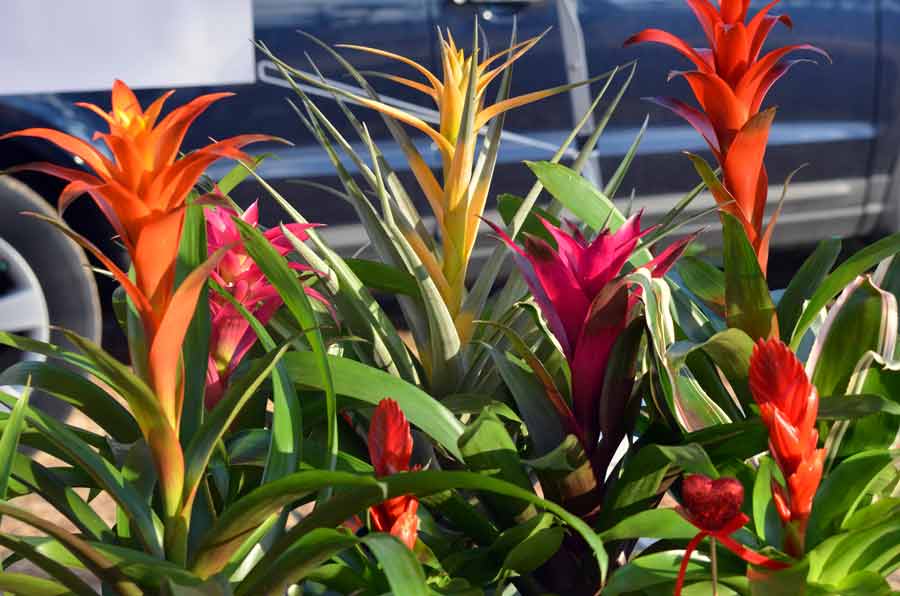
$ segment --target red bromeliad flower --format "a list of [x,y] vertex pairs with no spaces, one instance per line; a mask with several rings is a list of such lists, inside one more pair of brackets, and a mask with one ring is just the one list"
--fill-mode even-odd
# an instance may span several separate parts
[[186,198],[204,171],[215,161],[224,157],[249,161],[249,156],[239,149],[247,144],[272,139],[263,135],[243,135],[210,144],[179,159],[180,148],[189,127],[211,104],[233,94],[219,93],[201,96],[175,109],[158,122],[164,103],[175,91],[166,92],[144,110],[129,87],[117,79],[112,87],[112,108],[109,113],[92,104],[75,104],[99,115],[109,125],[109,133],[95,133],[95,139],[103,140],[112,155],[111,160],[87,142],[52,129],[32,128],[6,134],[1,139],[26,136],[45,139],[82,160],[92,173],[44,162],[24,165],[11,169],[40,171],[68,180],[57,205],[61,214],[78,195],[89,194],[111,224],[130,255],[135,271],[134,281],[85,239],[76,236],[112,273],[133,302],[142,322],[148,351],[145,362],[135,361],[135,367],[144,373],[155,391],[170,425],[177,430],[181,412],[180,356],[182,343],[203,283],[214,263],[215,258],[189,276],[175,292],[174,286],[176,261],[185,213]]
[[768,178],[763,161],[770,128],[775,115],[775,108],[760,112],[762,102],[773,85],[795,64],[810,60],[783,60],[790,52],[808,50],[828,56],[823,50],[808,44],[795,44],[776,49],[761,56],[763,45],[777,22],[792,28],[792,20],[786,15],[769,15],[770,10],[781,0],[772,0],[746,23],[750,0],[720,0],[718,9],[708,0],[686,0],[702,26],[710,47],[706,49],[695,49],[678,37],[659,29],[647,29],[629,38],[624,45],[645,42],[661,43],[677,50],[694,64],[696,71],[674,71],[669,77],[683,76],[691,87],[701,111],[673,98],[652,98],[655,102],[682,117],[703,136],[723,170],[725,187],[713,190],[716,201],[741,222],[755,250],[762,270],[766,271],[769,244],[776,217],[772,217],[767,227],[762,228],[768,189]]
[[773,478],[772,483],[773,498],[778,512],[787,531],[785,550],[796,558],[803,557],[805,533],[815,494],[821,480],[826,449],[817,449],[818,433],[815,426],[818,410],[818,393],[808,379],[801,363],[784,343],[775,338],[768,341],[758,340],[750,361],[749,380],[751,392],[760,409],[762,419],[769,431],[769,448],[786,481],[785,487]]
[[[284,301],[243,247],[238,230],[233,218],[237,217],[255,228],[258,224],[258,206],[255,202],[239,216],[235,211],[224,207],[213,207],[205,210],[208,249],[210,256],[223,248],[227,249],[211,275],[216,282],[265,326]],[[210,297],[211,332],[205,401],[207,408],[213,408],[223,395],[231,375],[258,338],[249,323],[232,303],[216,292],[211,292]],[[279,227],[265,231],[265,236],[280,255],[284,256],[292,250],[292,245]],[[302,242],[308,238],[306,231],[317,224],[286,224],[286,228]],[[307,294],[330,308],[326,299],[313,288],[304,288]],[[296,271],[309,271],[308,267],[295,263],[288,263]]]
[[[385,399],[380,401],[373,415],[368,436],[368,447],[371,461],[377,476],[381,477],[411,470],[410,465],[413,443],[409,423],[397,403],[391,399]],[[388,532],[396,537],[412,550],[415,546],[419,521],[417,515],[418,499],[408,495],[403,495],[385,501],[369,509],[374,530],[381,532]]]
[[744,489],[742,484],[734,478],[722,478],[714,480],[702,475],[689,475],[684,478],[682,489],[683,507],[678,509],[679,514],[701,531],[687,545],[680,567],[674,594],[680,596],[683,585],[688,563],[693,552],[704,538],[709,537],[718,541],[746,562],[775,570],[787,568],[787,564],[769,558],[748,548],[731,538],[732,534],[744,526],[750,520],[741,510],[744,498]]
[[[556,249],[539,237],[525,234],[524,250],[518,246],[499,228],[491,223],[494,230],[515,252],[516,261],[553,334],[561,346],[571,368],[574,415],[561,400],[554,403],[569,431],[579,438],[588,456],[594,456],[603,423],[600,408],[600,398],[609,357],[616,340],[626,327],[639,296],[624,283],[615,283],[642,237],[654,228],[640,229],[640,213],[629,218],[615,233],[605,229],[592,241],[587,241],[579,230],[571,224],[569,233],[542,219],[542,223],[558,245]],[[682,253],[692,238],[687,238],[673,244],[645,266],[655,278],[664,275]],[[610,437],[613,450],[622,438]]]

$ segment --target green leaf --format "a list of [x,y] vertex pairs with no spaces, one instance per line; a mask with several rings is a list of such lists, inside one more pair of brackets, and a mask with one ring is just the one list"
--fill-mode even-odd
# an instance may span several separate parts
[[692,539],[698,532],[697,528],[688,522],[673,509],[664,508],[643,511],[628,517],[619,522],[611,528],[600,533],[601,539],[605,542],[621,540],[645,538],[664,539]]
[[237,417],[242,409],[273,370],[279,359],[283,357],[289,346],[287,344],[278,349],[270,352],[264,357],[255,362],[247,373],[229,386],[223,398],[209,414],[185,450],[185,501],[190,502],[205,474],[216,445]]
[[521,574],[527,574],[536,570],[546,563],[561,547],[566,533],[564,528],[557,526],[555,527],[541,529],[529,536],[512,548],[504,560],[503,567]]
[[[60,472],[65,470],[46,468],[31,458],[18,453],[13,462],[12,475],[17,480],[39,495],[65,517],[87,537],[92,537],[99,540],[110,540],[113,536],[111,530],[104,521],[84,499],[73,489],[81,484],[92,485],[89,475],[83,482],[77,482],[75,478],[62,476]],[[87,476],[82,470],[78,471]]]
[[316,372],[325,395],[327,414],[327,439],[328,457],[325,463],[325,468],[334,469],[337,459],[338,445],[337,422],[337,400],[321,331],[315,314],[302,285],[293,271],[260,231],[240,220],[234,219],[248,253],[277,291],[303,331],[315,358],[312,368]]
[[381,564],[391,589],[392,593],[414,596],[427,596],[431,593],[425,582],[425,575],[421,566],[407,547],[394,537],[388,534],[376,533],[368,535],[361,540],[373,553]]
[[723,373],[739,396],[744,404],[748,403],[747,381],[749,376],[749,362],[753,351],[754,343],[746,333],[739,329],[731,328],[716,334],[706,341],[700,344],[693,344],[689,342],[678,342],[671,347],[667,356],[674,370],[686,365],[689,355],[699,350],[705,353]]
[[845,289],[836,303],[829,310],[827,319],[817,337],[808,360],[808,368],[813,370],[811,381],[823,395],[837,395],[848,391],[855,392],[856,388],[848,389],[848,384],[861,358],[870,351],[881,353],[886,345],[894,344],[897,325],[897,304],[893,295],[878,288],[867,278],[860,277]]
[[772,481],[775,465],[772,459],[767,455],[760,458],[759,467],[754,481],[752,499],[752,514],[755,533],[764,543],[775,546],[781,545],[783,538],[783,529],[772,499]]
[[491,347],[490,354],[496,367],[514,400],[517,408],[528,429],[535,451],[539,455],[546,454],[562,442],[565,435],[557,413],[553,408],[548,398],[546,388],[536,379],[534,374],[509,360],[508,356]]
[[768,450],[768,430],[757,418],[744,421],[717,425],[685,435],[684,442],[691,443],[696,443],[702,446],[714,463],[722,463],[732,460],[746,460]]
[[14,406],[0,437],[0,500],[8,499],[7,492],[14,461],[16,456],[20,437],[25,426],[25,413],[31,392],[31,388],[28,384]]
[[[188,328],[182,347],[184,366],[183,402],[180,426],[180,436],[182,443],[187,443],[199,427],[204,413],[204,396],[209,349],[210,321],[207,284],[205,281],[198,297],[194,315]],[[208,259],[208,250],[206,234],[206,223],[202,205],[192,204],[187,206],[179,248],[176,272],[176,285],[180,283],[189,273],[202,265]]]
[[808,593],[812,596],[837,595],[844,596],[888,596],[895,593],[885,579],[878,573],[871,571],[859,571],[842,578],[835,584],[821,584],[815,583],[811,584]]
[[782,337],[788,338],[793,337],[794,330],[803,309],[804,302],[810,298],[823,282],[825,278],[838,259],[842,246],[841,240],[837,238],[829,238],[820,242],[813,253],[806,260],[791,280],[778,304],[777,313]]
[[219,519],[195,558],[192,569],[203,578],[221,569],[230,555],[240,544],[243,538],[283,505],[297,500],[325,486],[352,489],[337,494],[306,517],[273,546],[269,556],[276,557],[299,538],[315,528],[334,527],[353,515],[385,500],[403,495],[410,495],[422,497],[452,489],[486,491],[526,501],[555,515],[578,532],[590,547],[604,576],[607,564],[607,558],[601,540],[584,522],[561,507],[507,482],[470,472],[425,471],[397,474],[376,480],[370,477],[338,472],[315,471],[297,473],[257,488],[231,506]]
[[[660,552],[638,557],[616,571],[603,591],[604,596],[613,596],[638,594],[652,596],[671,593],[682,561],[683,551]],[[742,562],[739,567],[720,556],[718,562],[719,582],[735,589],[738,593],[749,594],[745,566]],[[706,561],[692,560],[687,564],[685,577],[687,586],[699,581],[708,582],[711,575],[710,564]],[[698,595],[712,593],[708,591],[701,591]],[[795,591],[791,596],[797,596]]]
[[[606,225],[611,231],[615,231],[624,223],[625,218],[608,197],[596,188],[586,179],[567,167],[549,162],[526,162],[526,164],[541,182],[550,194],[595,231],[599,232]],[[637,267],[646,264],[653,258],[647,249],[637,249],[629,261]]]
[[853,573],[864,571],[870,571],[883,576],[888,575],[897,568],[900,557],[900,522],[895,518],[891,518],[876,526],[861,530],[838,534],[829,538],[814,548],[808,555],[810,566],[810,579],[823,584],[837,584]]
[[63,544],[91,572],[122,596],[141,596],[145,593],[133,582],[129,579],[103,555],[92,547],[86,542],[57,525],[47,521],[35,515],[7,503],[0,502],[0,514],[6,515],[37,529]]
[[642,288],[640,298],[645,307],[645,319],[649,331],[648,343],[652,350],[647,350],[655,367],[650,389],[662,391],[662,395],[654,396],[656,407],[683,430],[693,431],[731,421],[720,406],[707,395],[688,369],[672,370],[666,355],[675,338],[672,311],[672,295],[670,287],[665,280],[652,278],[648,270],[643,267],[628,276],[627,281]]
[[[485,410],[476,420],[469,425],[459,439],[459,448],[467,467],[471,470],[504,480],[525,490],[531,491],[531,483],[522,466],[515,444],[498,417],[489,410]],[[494,512],[509,523],[514,519],[524,519],[534,514],[534,510],[528,510],[528,503],[518,502],[492,495],[487,495],[486,499]]]
[[621,160],[619,165],[613,173],[603,190],[603,195],[612,199],[615,195],[625,178],[627,174],[648,126],[650,117],[647,115],[643,123],[630,147]]
[[[397,401],[409,421],[434,439],[457,458],[461,458],[457,442],[464,428],[448,409],[417,387],[392,375],[351,360],[334,356],[328,356],[328,364],[333,372],[334,388],[337,394],[353,398],[375,406],[383,399],[389,397]],[[316,374],[314,356],[307,352],[291,352],[284,357],[284,362],[289,375],[296,384],[311,388],[322,389],[320,376]]]
[[[88,545],[102,555],[125,575],[146,590],[160,590],[166,578],[170,578],[182,585],[199,584],[201,580],[176,564],[153,556],[141,551],[112,544],[90,541]],[[28,539],[38,553],[72,569],[86,569],[84,563],[80,560],[61,543],[51,538],[41,538]]]
[[217,186],[218,191],[227,196],[242,182],[250,176],[251,172],[255,172],[263,161],[269,157],[269,153],[252,157],[253,163],[252,167],[248,167],[243,161],[235,166],[218,181]]
[[817,289],[810,298],[799,319],[791,337],[791,348],[797,350],[805,334],[822,309],[859,275],[900,251],[900,232],[882,239],[863,249],[848,259],[823,280]]
[[[540,217],[558,227],[561,223],[560,219],[541,207],[533,206],[525,218],[520,231],[543,239],[552,246],[556,246],[556,242],[538,218]],[[509,227],[525,201],[522,197],[504,193],[497,197],[497,209],[505,224]]]
[[[157,532],[152,513],[142,497],[124,483],[120,472],[107,460],[102,457],[64,425],[45,414],[30,407],[26,407],[26,417],[30,425],[34,427],[52,444],[70,457],[76,465],[92,477],[99,487],[107,491],[116,503],[126,511],[129,518],[138,531],[138,535],[145,548],[154,555],[162,556],[162,547],[161,538]],[[0,392],[0,401],[11,408],[15,406],[17,400]]]
[[67,596],[77,593],[72,591],[62,583],[25,574],[19,573],[0,572],[0,591],[7,592],[15,595],[42,596]]
[[399,294],[408,296],[417,300],[421,298],[419,289],[413,276],[399,269],[383,263],[362,259],[343,259],[346,264],[363,284],[372,289],[392,294]]
[[860,530],[870,528],[882,524],[886,520],[896,519],[897,514],[900,513],[900,497],[885,497],[876,501],[871,505],[859,509],[846,519],[842,525],[842,530]]
[[719,474],[701,445],[692,443],[680,446],[649,445],[638,450],[627,458],[624,463],[621,476],[615,480],[607,499],[609,506],[601,516],[608,524],[617,521],[616,515],[621,515],[621,510],[640,502],[656,498],[664,487],[664,482],[683,472],[702,474],[716,479]]
[[117,401],[105,391],[79,374],[47,362],[33,361],[22,361],[8,368],[0,374],[0,385],[24,385],[29,378],[33,388],[49,394],[70,404],[96,423],[118,442],[129,443],[136,441],[141,437],[140,430],[132,415]]
[[[282,361],[277,360],[272,378],[273,400],[272,430],[268,437],[268,451],[264,466],[263,481],[274,479],[296,471],[298,462],[302,456],[303,438],[302,410],[299,406],[299,399]],[[250,325],[264,350],[271,352],[277,349],[277,345],[263,324],[229,293],[213,282],[215,290],[239,312]]]
[[744,331],[753,340],[770,337],[777,328],[777,315],[770,296],[766,280],[759,266],[755,251],[748,240],[744,229],[735,217],[725,212],[721,212],[724,245],[723,250],[726,286],[726,317],[729,327],[735,327]]
[[818,420],[831,420],[854,419],[880,413],[886,413],[894,415],[900,415],[900,403],[886,398],[880,395],[869,395],[836,395],[820,398],[819,403]]
[[726,304],[725,274],[715,266],[699,258],[690,256],[684,256],[676,263],[676,270],[683,280],[685,288],[696,296],[715,313],[724,316]]
[[360,540],[347,532],[328,528],[318,528],[303,536],[287,550],[279,555],[275,561],[265,567],[259,566],[244,578],[235,590],[235,596],[254,596],[264,594],[284,594],[289,584],[302,582],[309,573],[341,552],[358,544]]
[[806,592],[809,569],[809,563],[805,560],[786,569],[774,571],[756,567],[754,575],[750,582],[750,593],[754,596],[795,596]]
[[836,467],[823,481],[816,494],[807,531],[807,548],[813,548],[825,539],[835,533],[871,495],[872,486],[876,484],[883,472],[892,472],[893,454],[887,450],[860,453],[849,458]]
[[96,596],[96,592],[86,583],[69,569],[55,560],[45,556],[39,552],[31,545],[21,538],[0,532],[0,546],[27,560],[35,566],[57,581],[67,589],[63,594],[73,594],[77,596]]

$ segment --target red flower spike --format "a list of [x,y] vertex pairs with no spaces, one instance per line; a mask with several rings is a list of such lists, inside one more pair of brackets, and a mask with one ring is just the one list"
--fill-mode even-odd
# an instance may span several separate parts
[[[402,472],[410,471],[410,460],[413,446],[413,442],[409,423],[397,403],[391,399],[383,399],[377,406],[372,417],[368,438],[369,455],[377,476],[386,476]],[[418,499],[408,495],[402,495],[385,501],[369,509],[373,528],[377,531],[390,533],[398,538],[412,550],[415,546],[419,521],[417,515]]]
[[702,475],[696,474],[686,476],[683,481],[682,492],[684,507],[677,510],[680,515],[701,531],[686,546],[678,574],[674,594],[680,596],[683,586],[688,563],[693,552],[706,537],[713,538],[748,563],[775,570],[787,568],[787,564],[769,558],[748,548],[734,540],[729,536],[745,525],[750,519],[740,510],[744,499],[744,489],[742,484],[734,478],[722,478],[714,480]]
[[[616,341],[630,320],[637,294],[618,280],[626,263],[636,249],[641,238],[653,229],[641,230],[639,213],[626,220],[617,231],[603,230],[590,242],[577,229],[565,230],[543,219],[542,224],[557,244],[556,249],[543,239],[527,235],[522,249],[498,226],[488,222],[498,236],[513,250],[516,262],[552,332],[558,341],[569,363],[572,374],[573,407],[574,415],[563,420],[567,428],[572,427],[589,457],[594,455],[600,438],[600,401],[608,360]],[[655,278],[664,275],[680,256],[693,237],[689,237],[674,243],[645,266]]]
[[761,56],[765,40],[778,22],[792,28],[792,20],[785,15],[769,15],[780,0],[773,0],[747,21],[750,0],[720,0],[718,8],[708,0],[685,0],[704,31],[711,50],[694,49],[683,40],[665,31],[648,29],[629,38],[624,45],[647,42],[659,43],[673,48],[693,63],[695,71],[677,72],[671,76],[682,76],[687,80],[701,109],[697,110],[677,100],[657,97],[653,101],[682,117],[703,136],[723,170],[725,187],[734,199],[735,205],[725,209],[738,216],[755,251],[762,271],[766,273],[769,245],[763,222],[763,215],[767,199],[768,181],[763,161],[774,111],[760,113],[761,104],[771,87],[795,64],[810,60],[783,60],[790,53],[801,50],[816,52],[829,59],[827,53],[814,46],[801,44],[780,48]]
[[750,363],[749,383],[754,399],[760,407],[762,420],[769,430],[769,450],[787,482],[785,487],[773,479],[772,483],[773,497],[778,513],[787,530],[786,551],[797,559],[803,555],[805,532],[816,491],[821,480],[825,455],[825,449],[817,449],[818,435],[815,425],[818,409],[818,394],[808,379],[801,363],[784,343],[776,339],[757,341]]

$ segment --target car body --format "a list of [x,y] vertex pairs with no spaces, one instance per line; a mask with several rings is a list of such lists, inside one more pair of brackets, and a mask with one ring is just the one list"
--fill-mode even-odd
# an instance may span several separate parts
[[[794,32],[779,26],[769,45],[808,42],[828,50],[833,63],[801,64],[771,92],[767,104],[780,106],[767,157],[773,196],[777,197],[789,172],[808,163],[793,181],[774,240],[775,245],[806,244],[830,235],[858,235],[900,229],[896,167],[900,137],[900,4],[890,0],[783,0],[778,10],[790,14],[798,25]],[[306,54],[311,54],[326,78],[346,83],[348,79],[339,64],[299,30],[306,31],[330,44],[351,43],[382,48],[410,57],[439,72],[435,27],[450,30],[462,45],[471,39],[476,15],[491,48],[505,47],[515,18],[520,39],[550,30],[543,40],[515,66],[513,92],[524,92],[567,83],[566,59],[556,0],[254,0],[255,36],[286,62],[308,70]],[[622,43],[632,33],[647,27],[662,27],[697,45],[703,45],[702,33],[684,0],[582,0],[577,4],[589,73],[596,74],[633,59],[639,59],[638,72],[594,153],[600,173],[613,171],[633,141],[648,113],[651,121],[621,192],[624,202],[632,189],[651,221],[664,213],[699,180],[682,151],[705,152],[706,147],[695,131],[673,115],[643,100],[645,96],[672,95],[687,99],[689,92],[684,81],[665,82],[669,70],[686,66],[681,57],[657,44],[623,48]],[[265,161],[260,171],[310,220],[329,224],[325,235],[338,250],[351,253],[365,240],[352,210],[333,197],[290,182],[298,178],[336,185],[332,165],[284,100],[292,95],[270,61],[258,55],[256,84],[224,87],[238,95],[211,108],[192,128],[186,147],[244,132],[268,133],[291,140],[294,145],[270,147],[276,158]],[[505,128],[513,133],[503,143],[494,189],[524,194],[534,181],[522,161],[547,159],[572,128],[576,117],[569,97],[563,94],[511,112]],[[0,132],[31,126],[50,126],[88,139],[101,122],[95,115],[71,106],[77,99],[108,106],[108,91],[94,93],[0,97]],[[0,167],[32,160],[62,160],[47,144],[15,141],[0,145]],[[86,200],[67,216],[72,225],[96,241],[108,241],[110,231]],[[394,169],[408,176],[402,154],[375,113],[359,110]],[[409,75],[408,69],[376,55],[343,51],[360,69]],[[376,88],[394,100],[422,104],[422,96],[386,81],[376,81]],[[21,176],[52,204],[61,185],[42,176]],[[246,203],[265,194],[258,186],[246,182],[236,192],[237,201]],[[272,201],[262,201],[262,221],[285,219]],[[440,155],[423,137],[416,137],[426,159],[436,166]],[[179,103],[220,88],[178,89]],[[328,98],[318,103],[339,127],[345,122]],[[163,91],[150,89],[137,93],[142,102],[149,102]],[[231,167],[224,162],[209,173],[214,178]],[[712,204],[708,197],[691,207],[699,212]],[[0,219],[13,217],[0,203]]]

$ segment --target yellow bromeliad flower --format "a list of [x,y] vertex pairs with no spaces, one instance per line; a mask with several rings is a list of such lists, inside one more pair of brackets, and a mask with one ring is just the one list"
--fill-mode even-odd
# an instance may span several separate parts
[[505,99],[489,104],[484,99],[491,83],[541,40],[544,34],[526,40],[478,61],[477,39],[470,54],[457,46],[449,31],[446,36],[440,34],[442,80],[413,59],[377,48],[344,44],[339,47],[367,52],[395,60],[412,68],[424,78],[424,82],[393,75],[383,75],[390,80],[423,93],[434,101],[440,116],[438,129],[414,115],[379,101],[354,95],[353,100],[359,104],[376,110],[423,132],[437,145],[442,157],[442,178],[440,182],[416,150],[405,150],[409,165],[437,220],[443,245],[441,256],[430,255],[422,242],[411,242],[442,294],[463,340],[469,337],[470,317],[460,313],[465,291],[465,277],[491,184],[493,161],[490,157],[483,163],[476,163],[475,157],[479,130],[507,111],[571,89],[592,80],[543,90]]

